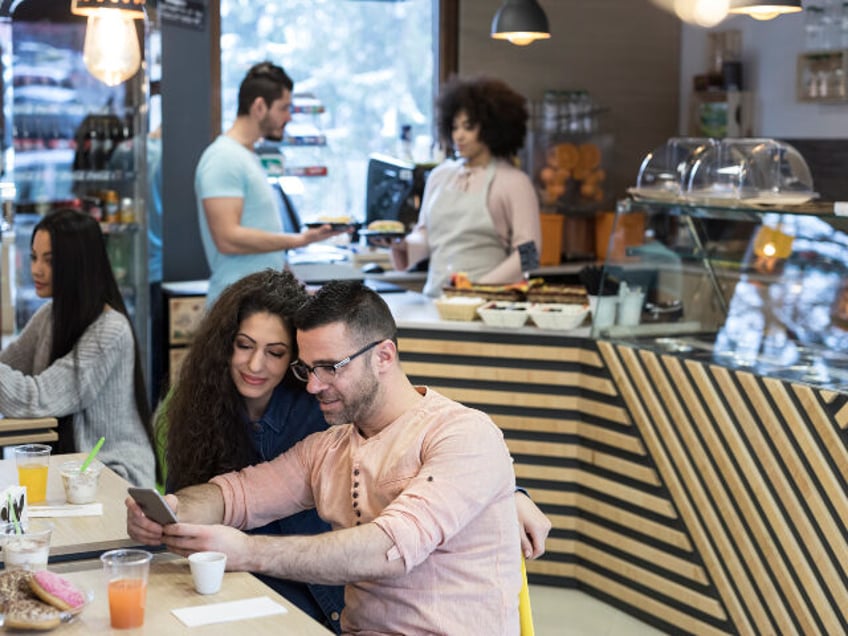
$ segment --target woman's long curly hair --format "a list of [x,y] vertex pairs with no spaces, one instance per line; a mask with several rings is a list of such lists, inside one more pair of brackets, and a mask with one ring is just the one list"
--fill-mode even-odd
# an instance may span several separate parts
[[[231,377],[231,362],[235,338],[241,324],[247,318],[257,313],[266,312],[280,317],[292,343],[292,361],[297,357],[295,334],[292,317],[296,311],[308,298],[306,291],[291,273],[268,269],[248,276],[227,287],[209,310],[196,333],[166,407],[167,429],[166,457],[168,490],[173,491],[191,485],[205,482],[219,474],[243,468],[255,461],[255,453],[246,424],[246,407]],[[294,381],[289,370],[283,381]]]
[[454,118],[461,112],[465,112],[471,124],[480,126],[479,139],[487,146],[494,157],[509,158],[515,155],[523,146],[526,133],[528,114],[525,98],[501,80],[483,76],[466,79],[453,77],[443,86],[437,101],[438,118],[437,127],[440,138],[448,147],[452,147],[452,134]]

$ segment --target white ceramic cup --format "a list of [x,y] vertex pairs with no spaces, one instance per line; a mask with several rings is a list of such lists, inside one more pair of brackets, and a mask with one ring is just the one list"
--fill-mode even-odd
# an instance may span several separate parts
[[221,586],[226,564],[226,554],[219,552],[205,551],[191,554],[188,558],[191,571],[196,591],[201,594],[213,594],[218,592]]

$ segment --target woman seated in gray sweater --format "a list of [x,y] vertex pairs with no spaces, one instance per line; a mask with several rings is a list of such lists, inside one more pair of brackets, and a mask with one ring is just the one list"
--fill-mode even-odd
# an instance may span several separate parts
[[156,462],[153,452],[151,418],[136,339],[107,256],[104,238],[98,223],[88,215],[71,209],[62,209],[48,215],[35,226],[31,242],[31,271],[37,295],[42,298],[53,298],[36,312],[16,340],[0,353],[0,413],[8,417],[59,417],[58,440],[54,445],[54,453],[88,452],[102,435],[106,440],[98,458],[133,485],[155,486]]

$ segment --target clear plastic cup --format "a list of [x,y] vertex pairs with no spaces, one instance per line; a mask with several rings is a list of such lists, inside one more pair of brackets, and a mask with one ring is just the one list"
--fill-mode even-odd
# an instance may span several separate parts
[[46,499],[46,494],[49,462],[51,447],[43,444],[26,444],[13,447],[13,451],[16,461],[19,485],[27,488],[27,503],[43,503]]
[[104,466],[100,461],[93,460],[82,474],[79,469],[83,463],[83,460],[64,462],[59,468],[67,502],[71,504],[87,504],[96,501],[98,490],[99,478]]
[[144,550],[130,549],[121,549],[105,552],[100,557],[107,580],[111,628],[116,629],[140,628],[144,622],[144,611],[146,603],[146,588],[152,554]]
[[48,561],[53,524],[47,521],[39,519],[31,519],[25,526],[21,524],[7,523],[0,524],[0,543],[2,543],[3,559],[5,568],[10,570],[17,569],[35,570],[46,569]]

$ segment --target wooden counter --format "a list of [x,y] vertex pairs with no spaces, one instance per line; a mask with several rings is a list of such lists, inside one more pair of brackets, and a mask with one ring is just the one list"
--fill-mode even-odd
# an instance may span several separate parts
[[671,633],[720,634],[832,634],[848,632],[848,443],[848,391],[829,391],[586,337],[586,332],[544,332],[538,329],[500,330],[473,323],[440,323],[412,298],[397,305],[402,365],[412,380],[490,414],[503,431],[515,461],[516,477],[554,523],[544,558],[526,564],[531,582],[577,587]]

